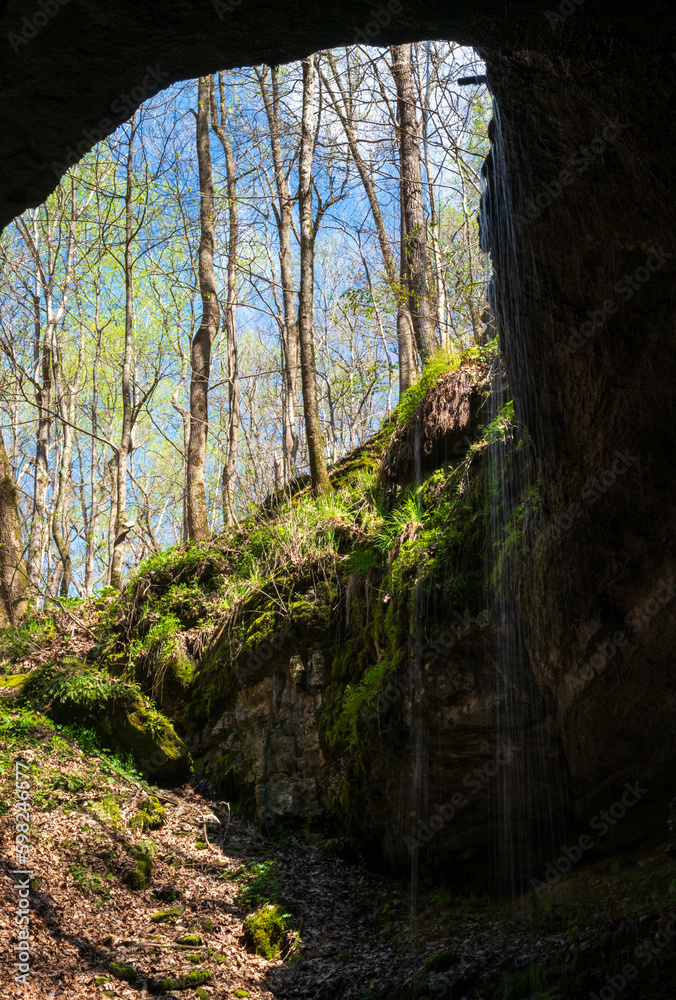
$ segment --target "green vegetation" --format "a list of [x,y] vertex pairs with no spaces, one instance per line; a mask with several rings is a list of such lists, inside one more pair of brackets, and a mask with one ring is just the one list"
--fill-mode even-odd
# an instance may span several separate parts
[[[131,852],[132,860],[132,867],[128,872],[125,879],[126,883],[130,889],[139,891],[146,889],[151,878],[153,867],[151,852],[148,845],[143,844],[132,848]],[[150,919],[155,921],[156,914]]]
[[238,903],[247,911],[257,909],[265,903],[276,903],[280,900],[281,888],[281,874],[277,861],[271,860],[251,865],[229,876],[240,886],[237,896]]
[[157,985],[156,991],[161,992],[169,992],[173,990],[180,991],[190,989],[195,989],[209,982],[213,974],[205,970],[194,970],[176,978],[172,977],[168,977],[160,981]]
[[15,626],[10,626],[0,630],[0,661],[7,660],[13,661],[22,659],[37,650],[43,649],[56,635],[56,624],[53,614],[41,611],[37,612],[33,611],[19,624]]
[[71,728],[78,727],[92,745],[103,744],[112,749],[132,755],[135,765],[140,768],[151,767],[156,774],[170,780],[187,775],[192,765],[187,750],[176,734],[172,724],[142,693],[138,684],[110,674],[74,657],[65,657],[59,662],[50,662],[34,670],[22,687],[19,700],[35,709],[41,709],[53,719]]
[[138,977],[136,971],[132,966],[122,962],[113,961],[109,963],[109,971],[117,978],[131,983],[136,981]]
[[106,884],[106,880],[101,876],[92,872],[88,869],[75,866],[71,866],[70,871],[73,881],[84,894],[89,895],[97,895],[102,896],[106,899],[110,898],[110,886]]
[[414,417],[419,406],[425,397],[441,378],[458,370],[463,364],[482,363],[490,353],[494,353],[496,349],[495,341],[485,347],[477,345],[473,345],[463,350],[453,347],[438,352],[425,366],[421,374],[402,397],[394,411],[395,423],[400,426],[406,425]]
[[93,803],[91,811],[105,823],[116,830],[120,830],[122,826],[122,818],[119,805],[115,799],[111,796],[107,796],[101,800]]
[[139,811],[129,820],[129,826],[134,829],[144,833],[149,830],[158,829],[164,824],[166,817],[166,810],[160,803],[156,796],[149,796],[140,803]]
[[65,657],[58,663],[48,663],[32,672],[23,687],[22,696],[36,705],[54,705],[54,712],[65,718],[75,710],[93,711],[103,707],[111,709],[118,704],[132,706],[141,695],[139,686],[93,669],[87,663],[74,657]]
[[248,916],[244,922],[244,929],[246,937],[256,953],[270,959],[277,957],[281,950],[285,934],[289,927],[290,914],[284,912],[283,907],[278,904],[267,904]]
[[183,912],[184,908],[183,904],[177,904],[160,911],[153,913],[150,918],[150,921],[154,923],[159,923],[168,922],[180,916]]

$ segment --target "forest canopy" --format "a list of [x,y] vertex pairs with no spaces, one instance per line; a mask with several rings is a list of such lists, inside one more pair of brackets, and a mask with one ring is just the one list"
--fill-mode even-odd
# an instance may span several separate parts
[[465,349],[485,338],[488,260],[479,247],[477,221],[491,101],[483,84],[459,85],[457,80],[482,71],[475,54],[452,43],[434,42],[375,49],[356,47],[326,51],[284,67],[259,66],[176,85],[151,100],[69,171],[46,203],[14,220],[0,241],[0,356],[2,387],[0,526],[3,550],[3,598],[8,618],[19,617],[26,600],[89,595],[107,585],[119,588],[138,563],[164,546],[207,537],[249,514],[270,492],[309,472],[316,493],[330,488],[325,468],[371,436],[435,354]]

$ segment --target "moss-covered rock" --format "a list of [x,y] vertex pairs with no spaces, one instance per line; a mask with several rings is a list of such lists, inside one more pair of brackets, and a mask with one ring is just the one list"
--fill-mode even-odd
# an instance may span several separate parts
[[150,796],[140,803],[139,811],[129,820],[129,826],[133,829],[143,832],[159,828],[164,824],[166,817],[166,811],[155,796]]
[[124,881],[130,889],[137,891],[146,889],[152,876],[153,864],[151,856],[141,848],[134,848],[132,854],[132,862],[131,867],[125,875]]
[[182,914],[184,910],[184,905],[179,903],[160,911],[153,913],[150,918],[150,921],[154,923],[168,922],[176,918]]
[[30,674],[8,674],[10,675],[0,676],[0,696],[18,695]]
[[156,985],[153,992],[168,992],[174,990],[180,991],[190,989],[195,989],[209,982],[213,974],[205,970],[195,970],[178,977],[168,977],[161,980]]
[[132,983],[136,981],[138,977],[135,969],[130,965],[123,962],[113,961],[109,963],[109,969],[112,975],[119,979]]
[[244,931],[248,942],[255,952],[269,959],[275,958],[279,953],[283,944],[285,934],[289,926],[289,916],[279,904],[268,904],[248,916],[244,922]]
[[120,808],[113,796],[107,796],[102,799],[93,803],[92,808],[92,812],[103,822],[115,829],[120,829],[122,826],[122,818]]
[[79,723],[95,730],[105,746],[131,753],[138,769],[162,782],[172,783],[186,779],[192,768],[191,757],[186,747],[177,735],[171,722],[143,696],[137,684],[112,675],[74,657],[66,657],[58,663],[47,663],[31,673],[21,691],[21,698],[42,709],[57,722]]

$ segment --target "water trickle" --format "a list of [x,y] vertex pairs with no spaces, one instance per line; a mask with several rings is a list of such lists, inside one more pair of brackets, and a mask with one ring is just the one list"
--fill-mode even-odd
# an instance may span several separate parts
[[[553,763],[556,758],[554,730],[532,669],[538,653],[537,630],[532,628],[534,608],[523,609],[520,603],[525,592],[533,596],[533,587],[524,584],[534,580],[537,458],[547,439],[547,414],[533,412],[522,390],[529,382],[538,324],[547,309],[533,307],[544,296],[538,280],[534,249],[538,229],[527,223],[520,209],[528,199],[529,182],[523,166],[527,161],[523,149],[506,136],[499,108],[494,101],[494,116],[489,131],[491,150],[484,167],[485,187],[482,199],[481,222],[482,249],[491,253],[493,269],[489,290],[489,306],[498,337],[499,355],[495,360],[489,419],[497,422],[506,400],[515,395],[516,423],[493,436],[487,454],[490,497],[490,509],[487,536],[487,602],[492,611],[496,632],[495,661],[496,691],[495,744],[513,750],[512,763],[499,771],[494,803],[499,815],[499,835],[493,846],[493,866],[498,882],[508,887],[514,897],[524,891],[566,831],[558,829],[562,780]],[[531,645],[527,650],[524,639],[524,609],[529,614]]]

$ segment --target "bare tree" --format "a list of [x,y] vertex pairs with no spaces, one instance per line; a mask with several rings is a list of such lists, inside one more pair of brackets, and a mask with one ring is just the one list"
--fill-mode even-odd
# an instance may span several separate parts
[[295,403],[298,362],[298,329],[296,321],[296,306],[293,282],[291,240],[292,216],[295,199],[290,192],[282,154],[280,113],[279,73],[278,66],[270,69],[272,95],[267,86],[267,67],[262,70],[255,68],[267,116],[277,202],[273,207],[278,233],[280,274],[282,293],[284,330],[282,340],[284,365],[283,418],[283,469],[277,469],[276,480],[280,486],[286,485],[296,466],[298,454],[299,440],[296,426]]
[[205,469],[208,426],[208,396],[212,346],[217,335],[220,322],[220,312],[214,274],[214,255],[215,233],[213,173],[209,137],[210,99],[211,77],[200,77],[198,83],[198,106],[196,114],[196,140],[200,194],[200,237],[198,263],[199,284],[202,303],[202,318],[191,345],[190,428],[187,463],[187,506],[189,539],[205,541],[209,535],[205,483]]
[[29,582],[23,551],[22,536],[18,508],[16,487],[11,475],[11,469],[3,438],[0,431],[0,595],[2,599],[0,606],[0,625],[18,622],[25,614],[28,606]]
[[226,107],[223,78],[223,73],[218,73],[221,116],[219,121],[213,81],[210,88],[212,129],[219,138],[224,152],[226,167],[228,212],[229,225],[226,302],[224,321],[225,326],[228,380],[228,433],[226,455],[222,473],[222,502],[224,523],[228,525],[236,521],[234,498],[234,485],[237,467],[240,412],[236,317],[238,296],[237,281],[237,260],[239,233],[239,217],[237,195],[236,165],[231,144],[226,131]]
[[392,72],[397,91],[398,130],[399,134],[402,231],[401,233],[402,261],[409,298],[409,303],[418,347],[423,363],[429,360],[437,346],[433,325],[429,319],[427,281],[427,245],[421,169],[420,128],[417,116],[409,44],[391,46]]
[[312,191],[312,165],[315,142],[314,124],[315,104],[315,66],[314,55],[303,60],[303,101],[301,142],[299,162],[300,256],[300,286],[298,320],[301,371],[306,432],[310,470],[313,491],[317,494],[332,491],[324,454],[324,443],[319,414],[316,379],[316,369],[313,334],[314,258],[316,226],[313,220]]
[[133,198],[133,162],[134,144],[137,127],[137,115],[130,120],[126,166],[126,187],[124,199],[125,216],[124,265],[125,300],[125,331],[121,386],[123,412],[120,442],[116,454],[116,496],[113,546],[109,574],[110,585],[120,590],[122,579],[122,564],[125,540],[133,524],[127,519],[127,461],[131,450],[134,413],[131,386],[133,351],[133,243],[140,225],[134,227]]
[[327,60],[340,95],[339,101],[326,74],[322,73],[322,78],[344,131],[352,158],[356,166],[366,193],[375,225],[386,277],[397,306],[397,335],[399,362],[399,390],[401,396],[410,387],[414,372],[413,347],[413,323],[407,297],[403,292],[401,280],[397,273],[387,232],[374,181],[360,150],[355,128],[354,99],[350,87],[350,77],[348,72],[346,86],[341,76],[332,53],[328,51]]

